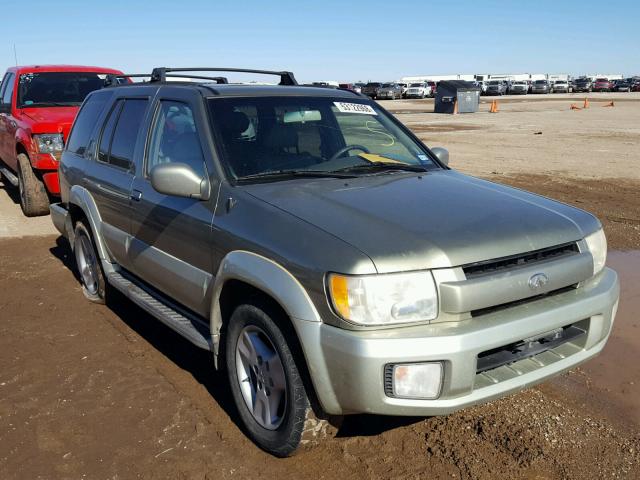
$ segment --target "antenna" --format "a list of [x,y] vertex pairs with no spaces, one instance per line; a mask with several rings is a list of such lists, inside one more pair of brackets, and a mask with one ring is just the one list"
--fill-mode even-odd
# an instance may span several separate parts
[[16,46],[14,42],[13,46],[14,54],[15,66],[18,66],[18,62],[17,55]]

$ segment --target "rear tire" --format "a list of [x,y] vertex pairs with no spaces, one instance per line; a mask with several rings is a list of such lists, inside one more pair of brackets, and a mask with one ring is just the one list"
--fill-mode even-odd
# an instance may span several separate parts
[[104,304],[106,300],[106,293],[107,285],[101,263],[96,249],[94,240],[89,228],[81,219],[76,224],[74,231],[74,252],[76,260],[76,265],[80,279],[84,296],[93,303]]
[[319,420],[314,413],[295,359],[283,332],[274,321],[267,308],[250,304],[244,304],[237,307],[231,316],[225,335],[224,346],[225,365],[233,399],[246,432],[256,445],[275,456],[284,457],[292,455],[301,444],[312,445],[327,435],[329,427],[328,420]]
[[17,156],[18,163],[17,174],[19,182],[18,189],[19,187],[20,206],[25,216],[32,217],[45,215],[49,213],[49,198],[43,182],[35,175],[28,157],[24,153]]

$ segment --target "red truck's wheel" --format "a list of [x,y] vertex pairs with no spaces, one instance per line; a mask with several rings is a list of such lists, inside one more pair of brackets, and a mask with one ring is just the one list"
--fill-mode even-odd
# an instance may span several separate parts
[[49,213],[49,198],[43,182],[34,173],[28,157],[24,154],[17,155],[18,165],[18,172],[20,200],[20,205],[25,216],[30,217],[45,215]]

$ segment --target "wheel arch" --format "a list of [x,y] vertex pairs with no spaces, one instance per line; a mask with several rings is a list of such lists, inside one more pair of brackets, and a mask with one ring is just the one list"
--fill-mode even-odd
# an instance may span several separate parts
[[82,219],[86,220],[93,236],[99,256],[104,266],[105,262],[110,263],[110,257],[100,233],[101,218],[94,200],[90,193],[84,187],[77,185],[73,185],[69,191],[68,208],[69,212],[66,223],[67,237],[73,249],[74,241],[74,228],[77,221]]
[[296,321],[321,322],[320,316],[305,289],[292,274],[279,264],[263,256],[247,251],[233,251],[226,255],[219,266],[214,285],[211,312],[210,328],[215,345],[225,321],[230,313],[224,309],[228,307],[229,301],[234,298],[232,294],[234,288],[249,290],[255,293],[259,292],[277,304],[295,326]]
[[[329,385],[318,338],[322,321],[307,292],[294,276],[281,265],[269,259],[251,252],[243,251],[234,251],[225,256],[218,270],[214,285],[211,313],[211,331],[215,364],[218,369],[221,365],[220,360],[224,354],[222,346],[225,329],[236,305],[247,303],[247,299],[256,299],[280,316],[277,320],[285,335],[292,342],[289,346],[300,360],[299,369],[304,381],[310,401],[316,415],[321,416],[326,412],[337,413],[339,409],[334,393],[322,385]],[[311,369],[315,373],[311,377]]]

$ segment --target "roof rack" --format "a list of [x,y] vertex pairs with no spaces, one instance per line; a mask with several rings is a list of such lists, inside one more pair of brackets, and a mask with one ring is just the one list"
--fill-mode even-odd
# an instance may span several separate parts
[[[207,71],[220,72],[228,72],[251,73],[281,76],[279,85],[298,85],[293,73],[288,71],[276,71],[249,69],[231,68],[190,67],[186,68],[178,68],[158,67],[153,69],[151,76],[150,82],[165,82],[168,77],[192,78],[205,79],[220,79],[225,77],[208,77],[190,75],[167,75],[168,73],[177,72],[203,72]],[[225,82],[217,82],[220,83],[227,83],[225,78]]]
[[123,79],[141,77],[149,77],[149,74],[107,74],[104,80],[104,86],[106,87],[116,85],[118,85],[117,79]]
[[[140,78],[142,77],[149,78],[149,81],[155,81],[152,79],[152,75],[146,74],[108,74],[104,81],[104,86],[106,87],[115,85],[119,85],[118,79]],[[165,75],[165,79],[168,78],[193,78],[200,79],[211,80],[219,84],[227,84],[229,80],[225,77],[220,76],[212,77],[207,76],[187,75],[181,75],[179,74],[175,75],[169,74],[171,75]]]

